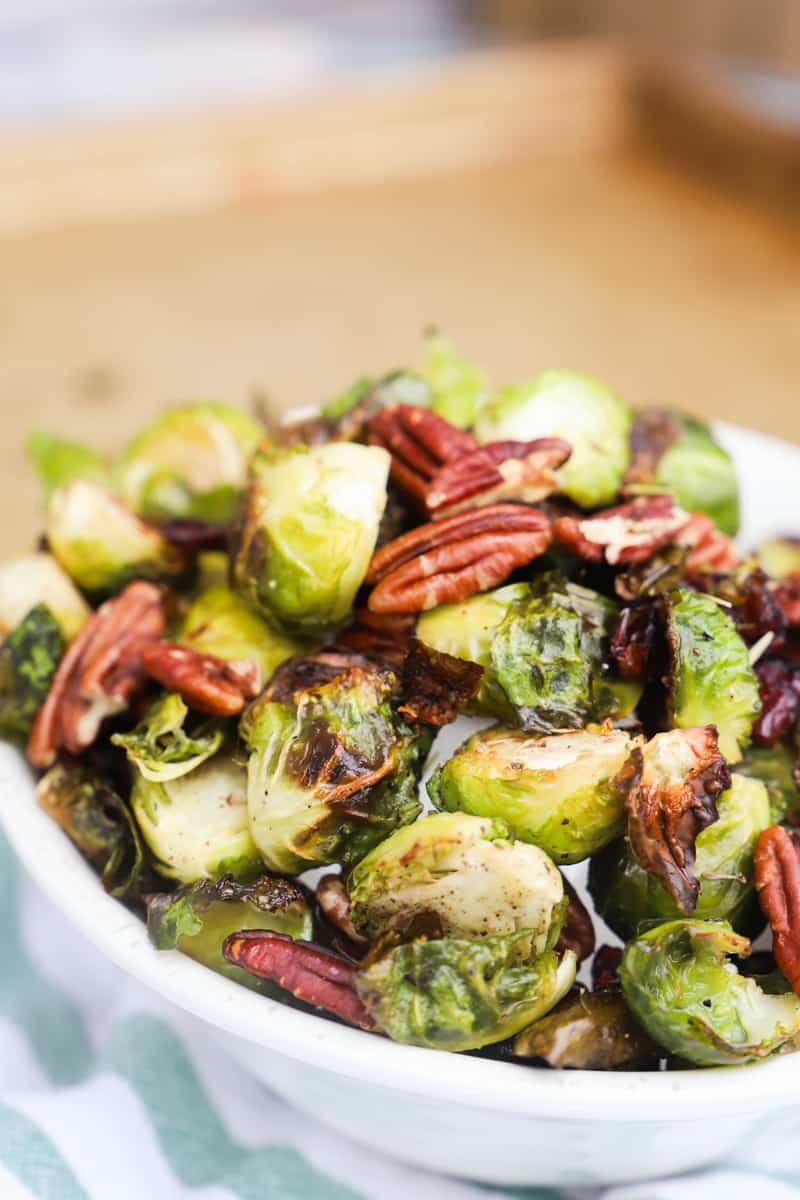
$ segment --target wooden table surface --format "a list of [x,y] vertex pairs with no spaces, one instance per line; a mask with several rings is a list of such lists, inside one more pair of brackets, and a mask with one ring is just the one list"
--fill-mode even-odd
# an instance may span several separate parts
[[596,372],[635,404],[671,403],[800,439],[800,229],[787,215],[718,191],[710,182],[674,170],[645,151],[633,147],[610,153],[543,156],[519,164],[259,200],[217,210],[22,234],[0,240],[0,393],[4,423],[0,455],[0,555],[26,549],[37,529],[37,492],[20,447],[28,429],[55,430],[111,450],[165,404],[204,396],[246,403],[255,391],[267,391],[277,405],[305,404],[332,395],[359,374],[415,361],[421,327],[435,321],[499,383],[521,379],[551,365]]

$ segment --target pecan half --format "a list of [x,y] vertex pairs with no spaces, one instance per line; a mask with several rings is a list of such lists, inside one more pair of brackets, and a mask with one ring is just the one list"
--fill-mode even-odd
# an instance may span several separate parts
[[35,767],[42,769],[51,766],[61,748],[76,756],[92,745],[104,720],[125,710],[147,679],[142,660],[143,649],[160,638],[164,631],[165,619],[161,592],[155,585],[135,581],[120,594],[102,605],[70,645],[56,672],[48,695],[36,718],[28,745],[28,758]]
[[762,832],[757,845],[755,857],[755,872],[756,888],[762,910],[770,925],[773,936],[773,953],[778,966],[796,993],[800,994],[800,839],[781,826],[775,825]]
[[541,555],[550,545],[550,522],[542,512],[516,504],[484,506],[418,527],[380,549],[373,557],[367,575],[367,582],[377,584],[368,598],[368,606],[373,612],[406,613],[431,609],[443,603],[452,603],[499,585],[515,570]]
[[424,507],[428,485],[442,465],[476,450],[479,446],[472,435],[454,426],[429,409],[401,404],[386,406],[372,417],[368,425],[367,439],[370,444],[382,446],[391,454],[391,479],[399,489]]
[[413,723],[442,726],[452,722],[464,706],[478,694],[484,672],[482,666],[436,650],[413,637],[404,663],[401,686],[404,700],[398,711]]
[[553,537],[583,560],[596,563],[605,562],[611,565],[644,562],[662,547],[675,543],[678,535],[690,521],[690,515],[675,505],[671,496],[661,495],[649,497],[640,497],[623,505],[608,509],[586,518],[562,517],[553,523]]
[[594,991],[613,990],[620,989],[619,969],[623,952],[621,948],[604,945],[597,949],[593,960],[591,969],[592,987]]
[[591,916],[571,883],[567,879],[562,877],[568,903],[566,919],[557,944],[557,949],[561,954],[566,950],[573,950],[579,963],[591,956],[595,948],[595,932]]
[[147,673],[168,691],[179,693],[190,708],[216,717],[231,717],[241,712],[247,701],[259,695],[262,687],[262,675],[260,665],[253,660],[227,661],[216,656],[199,652],[190,647],[163,641],[145,646],[142,652],[142,663]]
[[488,444],[445,465],[434,475],[425,493],[426,506],[432,517],[436,519],[473,507],[510,500],[532,504],[549,496],[557,487],[556,471],[571,455],[571,444],[559,438],[541,438],[527,442],[501,441]]
[[316,898],[322,913],[347,939],[360,949],[369,945],[368,940],[357,932],[350,919],[350,901],[346,886],[340,875],[326,875],[319,880],[316,889]]
[[338,955],[312,943],[296,941],[286,935],[258,930],[246,930],[229,936],[223,944],[223,954],[227,961],[260,978],[274,982],[300,1000],[324,1010],[352,1025],[371,1031],[377,1031],[378,1027],[355,992],[355,966]]
[[[716,726],[705,726],[659,733],[642,748],[634,750],[629,761],[616,778],[625,795],[630,849],[640,866],[658,879],[685,915],[690,915],[696,907],[700,886],[694,875],[695,845],[698,834],[718,819],[716,799],[730,784],[730,771],[718,748]],[[692,766],[678,768],[688,757]]]
[[664,454],[680,438],[681,428],[678,420],[669,409],[657,408],[648,408],[637,413],[631,431],[630,438],[631,460],[624,480],[623,491],[635,485],[650,484],[654,481],[659,464]]
[[681,531],[675,543],[689,550],[684,567],[688,574],[707,572],[716,572],[723,573],[734,569],[740,560],[733,540],[718,529],[710,517],[702,513],[695,513]]
[[770,746],[786,737],[795,726],[800,706],[800,669],[782,659],[767,659],[757,663],[755,670],[758,679],[762,710],[753,728],[753,738],[759,745]]

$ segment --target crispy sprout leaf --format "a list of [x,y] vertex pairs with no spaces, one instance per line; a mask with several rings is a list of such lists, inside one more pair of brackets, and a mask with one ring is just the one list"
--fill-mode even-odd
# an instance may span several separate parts
[[209,718],[198,719],[188,708],[178,694],[167,694],[158,699],[150,708],[140,723],[129,733],[112,735],[112,743],[123,748],[132,764],[137,767],[145,779],[154,782],[167,782],[187,774],[207,760],[221,748],[225,735],[224,724]]
[[413,724],[444,725],[453,721],[464,706],[476,697],[480,689],[484,669],[479,665],[436,650],[416,638],[411,638],[403,668],[401,689],[404,700],[398,711]]
[[0,647],[0,737],[19,742],[27,741],[36,715],[47,695],[66,644],[59,625],[47,605],[39,604],[30,611]]

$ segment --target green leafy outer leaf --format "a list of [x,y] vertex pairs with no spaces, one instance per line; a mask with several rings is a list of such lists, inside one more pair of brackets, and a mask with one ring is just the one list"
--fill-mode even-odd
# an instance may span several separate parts
[[671,705],[674,727],[683,728],[713,724],[719,729],[719,750],[731,765],[738,762],[749,740],[753,725],[761,710],[758,681],[750,664],[748,649],[731,619],[710,596],[681,589],[670,597],[668,608],[668,635],[672,660]]
[[253,989],[280,999],[287,998],[284,990],[228,962],[222,954],[222,945],[229,934],[248,929],[268,930],[309,941],[313,939],[313,917],[302,890],[291,882],[263,874],[251,884],[241,884],[228,875],[214,883],[202,881],[171,894],[158,894],[149,899],[147,915],[149,935],[154,945],[161,950],[177,949],[212,969]]
[[564,921],[565,900],[562,877],[548,857],[538,847],[510,841],[510,831],[503,821],[456,812],[432,814],[392,834],[356,866],[348,878],[352,921],[359,932],[373,939],[390,929],[406,929],[416,917],[434,916],[443,933],[466,937],[503,935],[524,929],[533,935],[536,954],[554,946]]
[[321,415],[328,420],[334,421],[350,412],[367,395],[374,385],[374,381],[368,377],[360,377],[347,389],[321,407]]
[[100,873],[103,887],[116,898],[135,899],[157,886],[155,865],[148,855],[130,809],[114,790],[90,768],[64,766],[59,764],[52,768],[40,781],[37,791],[37,800],[42,809],[57,822],[75,844]]
[[689,512],[706,512],[723,532],[732,536],[737,533],[739,525],[739,501],[737,480],[730,457],[714,439],[707,425],[684,414],[677,414],[681,427],[680,437],[664,453],[657,466],[655,484],[673,495],[679,506]]
[[436,808],[501,818],[509,823],[515,837],[538,846],[559,864],[582,861],[622,834],[624,823],[624,795],[614,781],[636,743],[624,731],[585,730],[535,738],[518,730],[495,728],[475,734],[430,780],[427,787]]
[[210,718],[198,719],[192,714],[178,694],[167,694],[155,701],[136,728],[126,734],[114,734],[111,739],[112,743],[125,749],[129,759],[147,781],[167,782],[188,774],[212,756],[221,748],[225,735],[224,724]]
[[506,439],[529,440],[545,436],[559,436],[570,442],[573,454],[558,473],[561,490],[578,504],[589,509],[611,504],[617,495],[629,462],[630,453],[628,440],[632,419],[631,410],[613,391],[590,377],[571,372],[548,370],[539,375],[533,382],[504,388],[480,409],[475,426],[477,437],[483,443]]
[[307,448],[300,446],[258,455],[253,463],[253,477],[233,563],[233,580],[238,591],[276,627],[313,636],[339,625],[349,614],[357,591],[363,581],[374,548],[386,500],[389,457],[384,449],[341,442]]
[[36,605],[0,646],[0,737],[19,742],[27,741],[37,713],[49,691],[51,683],[65,648],[65,641],[58,623],[45,605]]
[[420,374],[431,386],[433,392],[432,409],[456,427],[465,428],[472,426],[479,410],[487,395],[487,379],[485,373],[457,355],[448,339],[437,333],[432,333],[426,338],[427,360]]
[[170,409],[138,435],[125,451],[118,468],[118,481],[121,495],[133,509],[148,519],[163,520],[184,518],[223,523],[230,521],[236,514],[241,493],[246,483],[248,460],[265,436],[260,424],[234,407],[216,403],[197,403]]
[[[762,925],[754,890],[754,853],[759,834],[772,823],[766,787],[759,781],[734,774],[731,787],[718,800],[719,819],[697,836],[695,874],[700,884],[700,894],[694,915],[697,919],[724,918],[742,933],[755,934]],[[593,858],[590,870],[590,889],[597,911],[617,934],[626,940],[640,931],[682,916],[677,905],[656,877],[639,866],[628,852],[625,843],[620,841]]]
[[27,452],[44,486],[46,498],[58,488],[79,479],[88,480],[106,486],[110,480],[110,470],[104,456],[80,444],[41,432],[35,432],[29,435],[26,445]]
[[575,977],[575,956],[570,950],[560,959],[552,949],[537,957],[530,932],[523,932],[481,939],[451,938],[430,941],[418,940],[395,947],[356,975],[356,986],[363,1002],[388,1035],[398,1042],[454,1051],[474,1049],[510,1037],[551,1009],[569,989]]
[[268,625],[243,598],[224,584],[215,584],[202,592],[188,610],[178,640],[201,653],[210,654],[227,661],[252,660],[260,664],[263,679],[267,681],[279,665],[287,659],[303,652],[307,647],[307,643],[283,635]]
[[[297,705],[261,699],[250,707],[240,728],[250,755],[248,766],[248,801],[252,834],[265,861],[271,869],[292,874],[310,866],[336,862],[354,863],[397,827],[413,821],[420,812],[417,783],[432,738],[428,732],[417,736],[393,715],[390,703],[394,677],[358,669],[300,695]],[[372,785],[353,790],[343,799],[337,799],[336,789],[380,769],[391,759],[393,769]]]
[[750,946],[748,940],[735,934],[727,922],[680,920],[660,925],[631,942],[625,950],[619,973],[624,995],[637,1020],[664,1049],[698,1066],[732,1065],[763,1059],[800,1034],[800,997],[788,992],[780,996],[765,993],[753,978],[742,976],[728,959],[728,955],[747,956]]
[[759,780],[766,786],[770,804],[770,824],[779,824],[785,821],[795,825],[800,824],[800,794],[794,776],[795,759],[788,747],[781,743],[768,747],[749,746],[743,759],[736,767],[736,774]]
[[624,715],[632,710],[641,694],[639,686],[613,677],[609,664],[608,639],[617,615],[616,604],[597,593],[566,581],[553,571],[535,580],[527,596],[512,602],[502,623],[493,633],[490,651],[491,669],[517,716],[518,723],[525,729],[545,733],[581,728],[586,722]]

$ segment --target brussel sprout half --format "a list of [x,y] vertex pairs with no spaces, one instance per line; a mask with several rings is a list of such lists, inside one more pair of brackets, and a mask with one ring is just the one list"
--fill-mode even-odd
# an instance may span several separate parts
[[151,782],[137,769],[131,796],[131,805],[143,836],[152,852],[160,861],[162,874],[185,883],[217,878],[227,873],[243,880],[257,874],[262,864],[249,830],[246,797],[246,773],[231,753],[222,751],[188,774],[165,782]]
[[54,675],[65,648],[65,641],[58,623],[45,605],[36,605],[0,646],[0,737],[16,742],[27,741],[37,713],[47,696]]
[[356,988],[367,1010],[392,1039],[401,1043],[452,1051],[474,1050],[512,1036],[550,1010],[571,989],[576,973],[576,957],[570,949],[560,956],[552,949],[538,954],[536,936],[529,930],[511,934],[481,938],[448,937],[431,941],[420,939],[397,946],[356,973]]
[[727,956],[747,957],[751,948],[748,940],[734,933],[729,924],[723,921],[678,920],[657,926],[628,944],[620,968],[620,978],[627,1003],[642,1026],[666,1051],[698,1066],[724,1066],[757,1061],[772,1054],[800,1033],[800,997],[789,992],[779,995],[766,993],[753,978],[742,976]]
[[91,613],[89,607],[68,575],[49,553],[36,553],[8,561],[0,566],[0,640],[6,637],[21,623],[31,610],[39,605],[45,605],[58,623],[64,638],[69,641],[80,631]]
[[781,580],[796,574],[800,574],[800,539],[793,537],[782,537],[773,539],[761,544],[756,551],[756,558],[761,568],[770,576],[776,579]]
[[526,595],[513,599],[501,624],[493,632],[490,650],[490,669],[515,712],[518,724],[524,729],[544,733],[581,728],[588,722],[627,715],[635,706],[642,690],[636,682],[621,680],[613,674],[608,653],[609,639],[619,613],[614,602],[591,590],[565,580],[558,572],[549,572],[534,580]]
[[504,819],[518,839],[538,846],[558,864],[575,863],[589,857],[622,833],[624,825],[624,794],[614,781],[637,741],[621,730],[595,728],[541,737],[532,736],[517,730],[494,728],[476,734],[428,780],[428,791],[436,808]]
[[781,742],[769,747],[750,746],[743,759],[736,767],[736,773],[760,781],[766,786],[770,805],[770,824],[779,824],[785,822],[795,825],[800,824],[800,795],[795,778],[795,759],[788,747]]
[[555,943],[563,923],[566,905],[562,877],[550,859],[538,847],[513,841],[506,822],[457,812],[432,814],[394,833],[356,866],[348,878],[352,923],[360,933],[372,939],[389,929],[409,927],[414,918],[423,914],[434,917],[443,934],[458,937],[504,936],[525,929],[531,936],[532,953],[541,954]]
[[715,440],[706,424],[677,411],[674,415],[680,430],[678,438],[668,447],[657,465],[654,484],[672,495],[679,506],[689,512],[704,512],[712,518],[720,530],[729,535],[735,535],[739,526],[739,501],[737,480],[730,456]]
[[632,419],[630,407],[605,385],[587,376],[567,371],[546,370],[530,383],[503,388],[479,410],[475,426],[476,435],[482,443],[508,439],[524,441],[546,436],[560,436],[572,445],[572,456],[558,472],[561,491],[583,507],[592,508],[612,504],[619,490],[630,458],[628,438]]
[[487,379],[484,372],[458,355],[448,339],[436,331],[432,331],[426,338],[427,359],[419,374],[430,384],[433,393],[431,404],[432,409],[452,424],[460,428],[467,428],[473,425],[479,410],[487,395]]
[[667,607],[667,632],[671,657],[670,708],[674,726],[682,729],[712,724],[718,728],[720,752],[731,765],[737,763],[749,741],[752,727],[761,710],[758,681],[749,659],[749,653],[732,620],[710,596],[682,589],[670,595]]
[[171,409],[138,435],[125,451],[118,468],[118,483],[121,496],[134,511],[150,520],[195,519],[213,523],[230,521],[236,514],[240,497],[246,483],[248,461],[265,436],[260,424],[234,407],[216,403],[197,403]]
[[227,961],[222,954],[222,945],[229,935],[245,929],[271,930],[297,939],[311,940],[313,936],[313,916],[302,889],[292,882],[263,874],[251,883],[242,883],[227,875],[215,882],[204,880],[170,894],[156,894],[149,899],[147,911],[148,934],[155,947],[162,950],[176,949],[215,971],[262,993],[284,1000],[289,993]]
[[294,701],[278,702],[263,696],[250,707],[241,724],[241,734],[250,753],[248,765],[248,804],[252,836],[268,867],[282,873],[295,873],[309,867],[340,862],[355,863],[398,826],[413,821],[419,813],[418,779],[430,742],[429,734],[416,735],[394,716],[390,702],[395,679],[391,674],[354,667],[326,683],[295,694]]
[[40,432],[35,432],[28,437],[26,445],[27,452],[44,486],[46,498],[59,488],[76,480],[89,480],[104,486],[109,486],[111,476],[110,467],[103,456],[81,444]]
[[372,555],[386,501],[389,457],[385,449],[341,442],[307,448],[300,446],[259,454],[253,461],[252,478],[233,562],[233,581],[238,591],[277,627],[312,636],[339,625],[347,617]]
[[99,872],[104,889],[116,898],[141,899],[145,892],[158,885],[154,865],[147,853],[135,821],[128,807],[110,785],[89,768],[57,764],[40,780],[37,790],[37,803],[62,828],[77,847]]
[[281,634],[268,625],[238,594],[223,584],[215,584],[200,593],[189,609],[180,632],[179,641],[201,653],[209,654],[228,661],[252,660],[260,665],[263,679],[268,680],[278,666],[287,659],[303,652],[306,644]]
[[183,556],[163,538],[155,528],[146,525],[106,490],[90,481],[75,481],[53,493],[47,509],[46,528],[49,545],[56,559],[81,589],[94,593],[107,593],[121,589],[128,582],[135,579],[158,580],[173,577],[181,573],[185,566]]
[[188,774],[217,753],[225,739],[225,729],[221,722],[191,714],[179,694],[165,694],[153,703],[140,723],[131,732],[112,735],[111,742],[125,750],[130,762],[148,782],[166,783]]
[[[754,853],[760,832],[771,824],[768,795],[763,782],[736,774],[732,777],[731,787],[716,801],[720,818],[697,835],[694,874],[700,885],[699,898],[693,915],[699,920],[723,917],[742,933],[755,934],[761,925],[754,893]],[[589,880],[590,891],[598,913],[621,938],[626,939],[663,922],[681,918],[679,907],[658,879],[635,861],[623,841],[619,841],[592,859]]]

